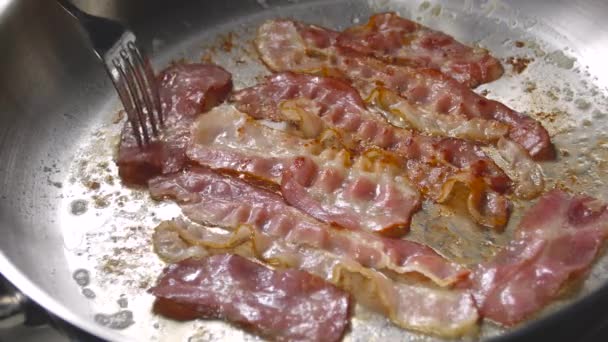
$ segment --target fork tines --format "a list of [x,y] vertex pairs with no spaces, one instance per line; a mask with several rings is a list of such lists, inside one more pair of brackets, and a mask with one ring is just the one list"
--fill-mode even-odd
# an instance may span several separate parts
[[104,57],[110,75],[124,107],[135,137],[139,146],[144,146],[150,143],[151,139],[150,128],[153,136],[158,137],[160,128],[163,124],[162,110],[156,80],[149,59],[138,49],[133,40],[128,40],[119,45]]

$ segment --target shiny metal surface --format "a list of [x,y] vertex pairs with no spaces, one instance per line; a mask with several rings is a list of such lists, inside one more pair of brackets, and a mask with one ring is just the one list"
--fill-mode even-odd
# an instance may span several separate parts
[[[0,0],[0,39],[7,47],[0,56],[0,231],[0,271],[29,296],[59,316],[99,336],[112,340],[254,340],[258,339],[220,322],[193,322],[178,324],[150,315],[151,296],[144,293],[163,265],[152,253],[149,240],[154,223],[179,213],[173,205],[152,203],[144,191],[125,189],[120,185],[113,162],[113,154],[121,124],[115,124],[118,100],[101,67],[87,48],[82,34],[53,1]],[[552,115],[534,115],[546,125],[561,152],[559,162],[542,164],[549,183],[608,199],[608,181],[606,177],[608,128],[608,69],[604,60],[608,54],[608,26],[603,24],[608,12],[608,3],[602,0],[568,1],[468,1],[341,0],[319,1],[242,1],[182,1],[172,7],[160,1],[147,2],[157,10],[145,12],[140,1],[121,1],[136,7],[116,15],[133,20],[135,34],[147,41],[157,70],[176,58],[210,59],[234,73],[236,87],[254,84],[256,77],[265,72],[249,44],[257,25],[266,18],[288,16],[339,29],[366,20],[369,14],[390,9],[449,33],[463,41],[487,46],[497,57],[525,56],[534,60],[521,75],[509,70],[502,79],[479,89],[517,109],[530,113],[557,113]],[[375,314],[359,309],[347,339],[353,341],[409,339],[432,340],[397,328]],[[569,297],[543,312],[540,319],[608,284],[608,258],[604,255],[594,266],[588,279]],[[466,223],[448,227],[456,242],[465,242],[471,233]],[[79,5],[91,5],[93,10],[112,10],[120,7],[111,1],[81,1]],[[445,254],[466,259],[446,241],[430,241]],[[517,214],[504,235],[491,235],[492,244],[503,245],[517,220]],[[502,329],[486,323],[481,334],[483,338],[505,333]],[[420,218],[413,229],[412,238],[420,238],[429,227]],[[516,48],[514,41],[526,42],[524,48]],[[520,212],[529,203],[520,203]],[[147,13],[139,17],[128,14]]]

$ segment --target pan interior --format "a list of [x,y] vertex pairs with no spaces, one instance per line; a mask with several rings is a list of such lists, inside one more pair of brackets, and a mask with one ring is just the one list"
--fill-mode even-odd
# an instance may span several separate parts
[[[162,220],[179,216],[176,205],[151,201],[145,190],[129,189],[121,185],[114,162],[115,151],[122,124],[118,102],[103,73],[89,56],[82,56],[89,69],[80,76],[65,77],[62,82],[78,82],[73,86],[58,86],[54,93],[42,95],[57,99],[54,105],[30,114],[25,119],[2,117],[5,127],[24,130],[31,124],[46,141],[20,145],[19,134],[2,131],[2,157],[12,157],[3,168],[1,208],[2,224],[9,237],[0,242],[4,256],[40,289],[54,298],[71,313],[79,317],[81,324],[101,326],[106,337],[113,339],[173,341],[259,340],[221,321],[199,321],[176,323],[150,314],[153,297],[146,293],[164,266],[151,249],[152,228]],[[200,2],[142,26],[138,32],[149,44],[157,70],[178,59],[213,61],[233,73],[236,89],[255,84],[267,72],[257,58],[252,42],[256,27],[267,18],[289,17],[337,29],[365,22],[371,13],[391,10],[452,35],[461,41],[486,47],[504,62],[506,73],[500,80],[476,89],[542,121],[559,150],[559,161],[542,164],[548,188],[555,186],[608,200],[608,183],[602,174],[608,162],[608,102],[607,97],[608,74],[599,57],[608,55],[607,44],[582,32],[563,27],[561,11],[577,5],[564,1],[543,10],[543,2],[459,1],[346,1],[259,1]],[[448,217],[435,217],[433,204],[426,204],[423,212],[416,215],[409,238],[428,243],[444,255],[465,263],[474,263],[490,256],[509,240],[522,212],[530,203],[517,201],[514,215],[505,233],[497,234],[480,230],[465,219],[456,223]],[[382,339],[432,341],[437,339],[397,328],[379,315],[358,307],[346,340],[363,341]],[[604,284],[608,275],[608,258],[604,256],[596,262],[587,279],[563,300],[558,301],[539,315],[543,317]],[[530,63],[520,75],[505,61],[510,57],[527,58]],[[484,338],[504,333],[503,329],[491,324],[483,324],[479,337]],[[0,105],[18,109],[9,96],[0,96]],[[18,247],[29,242],[31,248]],[[67,68],[58,60],[58,68]]]

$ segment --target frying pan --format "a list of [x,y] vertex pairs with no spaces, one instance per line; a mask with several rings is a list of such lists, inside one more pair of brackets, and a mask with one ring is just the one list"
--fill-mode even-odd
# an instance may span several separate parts
[[[150,202],[144,190],[122,188],[112,159],[121,125],[116,114],[120,107],[112,87],[94,56],[87,49],[82,32],[53,1],[0,0],[0,143],[0,271],[24,293],[57,316],[97,336],[110,340],[250,340],[255,338],[220,321],[198,321],[177,324],[150,314],[152,297],[145,293],[163,266],[150,249],[150,235],[156,223],[180,213],[172,204]],[[602,0],[562,1],[407,1],[403,0],[257,1],[80,1],[80,5],[94,14],[113,14],[127,20],[151,53],[157,71],[173,60],[183,58],[198,61],[203,55],[233,72],[236,87],[251,85],[266,72],[254,54],[251,43],[257,25],[269,17],[291,17],[334,28],[343,28],[366,20],[371,13],[392,10],[448,33],[465,42],[485,46],[500,58],[519,56],[533,60],[522,74],[517,74],[506,64],[507,73],[502,79],[477,89],[517,109],[535,115],[547,126],[560,152],[559,162],[543,163],[548,187],[559,186],[607,200],[608,176],[605,172],[608,108],[606,99],[608,44],[608,3]],[[487,323],[481,328],[480,338],[508,339],[543,336],[559,340],[582,337],[608,310],[608,257],[602,255],[592,268],[586,280],[529,322],[507,331]],[[428,242],[444,254],[470,262],[487,255],[508,240],[521,212],[530,203],[520,202],[505,234],[478,232],[474,227],[447,224],[443,233],[432,235],[433,227],[421,220],[413,225],[411,237],[438,236]],[[437,340],[397,328],[378,315],[358,308],[347,340]]]

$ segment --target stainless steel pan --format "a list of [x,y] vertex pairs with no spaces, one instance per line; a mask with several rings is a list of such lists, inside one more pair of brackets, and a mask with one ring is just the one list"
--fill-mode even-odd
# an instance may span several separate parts
[[[193,322],[176,324],[149,314],[152,297],[144,293],[163,266],[150,249],[150,234],[155,222],[178,214],[175,206],[150,202],[145,192],[121,187],[112,158],[121,124],[116,124],[119,104],[105,73],[85,47],[81,32],[53,1],[1,0],[0,5],[0,226],[0,271],[35,301],[62,318],[91,333],[110,340],[220,340],[253,338],[221,322]],[[129,11],[116,13],[127,19],[151,51],[157,70],[176,58],[200,59],[203,55],[233,72],[237,87],[253,84],[264,69],[256,58],[250,41],[258,24],[268,17],[287,16],[339,29],[365,20],[373,12],[392,10],[452,34],[462,41],[487,46],[497,57],[525,56],[534,60],[521,75],[509,71],[503,78],[480,89],[524,112],[553,114],[536,115],[545,123],[561,152],[559,162],[542,164],[549,183],[608,199],[606,165],[607,122],[608,50],[608,3],[602,0],[568,1],[407,1],[403,0],[257,1],[130,1],[79,1],[94,14],[124,8]],[[481,338],[501,335],[508,338],[550,333],[556,337],[579,336],[608,301],[608,257],[602,256],[590,272],[590,276],[567,297],[530,322],[508,332],[486,323],[481,330]],[[471,245],[463,252],[454,247],[480,235],[470,227],[446,224],[446,238],[430,241],[439,251],[457,258],[475,260],[507,241],[517,219],[516,214],[505,234],[487,234],[488,244]],[[377,315],[358,309],[347,340],[401,340],[418,335],[395,327]],[[418,219],[411,236],[416,239],[431,228]]]

